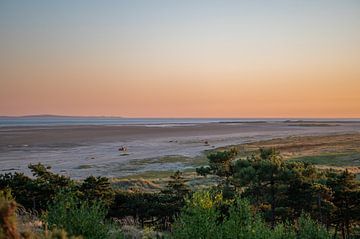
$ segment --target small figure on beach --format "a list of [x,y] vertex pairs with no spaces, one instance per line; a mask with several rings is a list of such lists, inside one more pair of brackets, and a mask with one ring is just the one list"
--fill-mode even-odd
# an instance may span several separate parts
[[118,150],[122,152],[126,152],[127,151],[127,147],[125,146],[121,146]]
[[209,143],[206,139],[204,142],[205,145],[209,145]]

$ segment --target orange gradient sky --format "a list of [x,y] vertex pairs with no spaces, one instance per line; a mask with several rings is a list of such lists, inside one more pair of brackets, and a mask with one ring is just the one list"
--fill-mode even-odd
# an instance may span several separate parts
[[56,114],[65,115],[150,117],[360,117],[360,1],[254,1],[121,1],[29,1],[9,1],[0,2],[0,115]]

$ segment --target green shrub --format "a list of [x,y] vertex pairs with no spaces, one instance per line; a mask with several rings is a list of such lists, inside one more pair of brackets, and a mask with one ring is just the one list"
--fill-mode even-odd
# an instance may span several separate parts
[[222,238],[226,238],[231,239],[231,238],[258,239],[295,239],[295,234],[293,230],[288,226],[283,224],[279,224],[273,229],[270,228],[260,216],[253,213],[251,209],[250,205],[248,201],[243,199],[237,198],[234,202],[229,209],[229,215],[224,221],[221,228],[222,232]]
[[[204,191],[194,193],[193,197],[188,201],[184,209],[176,220],[173,229],[173,238],[183,238],[234,239],[310,239],[329,239],[330,235],[325,228],[319,225],[308,216],[301,216],[298,221],[298,227],[294,224],[284,223],[278,223],[273,229],[265,222],[263,217],[259,214],[252,212],[251,207],[248,201],[243,199],[237,198],[233,201],[224,201],[221,195],[212,196],[209,192]],[[220,206],[229,205],[228,209],[225,213]]]
[[[95,202],[82,201],[72,194],[70,193],[59,193],[52,204],[50,204],[46,219],[51,229],[54,227],[64,229],[72,236],[78,236],[80,235],[87,239],[98,239],[109,238],[109,234],[111,231],[109,225],[105,223],[105,218],[107,211],[101,202],[93,201]],[[117,235],[115,238],[119,238]]]
[[298,239],[330,239],[331,237],[330,233],[322,226],[317,223],[311,219],[308,215],[304,214],[302,214],[300,218],[298,220],[299,227],[298,234]]
[[186,205],[182,211],[179,218],[175,222],[173,228],[173,237],[176,239],[186,239],[190,238],[205,239],[219,238],[221,232],[218,227],[217,220],[221,214],[216,210],[215,205],[219,200],[221,200],[220,196],[212,197],[209,192],[205,191],[201,191],[193,194],[191,200],[187,200]]

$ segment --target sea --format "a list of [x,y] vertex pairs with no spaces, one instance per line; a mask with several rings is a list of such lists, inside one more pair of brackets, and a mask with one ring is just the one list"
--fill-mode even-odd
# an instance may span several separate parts
[[0,116],[0,127],[32,126],[65,126],[96,125],[139,125],[160,126],[187,125],[210,123],[231,123],[254,122],[280,122],[284,121],[297,122],[359,122],[360,119],[348,118],[133,118],[111,117],[81,117],[59,116],[36,116],[14,117],[4,117]]

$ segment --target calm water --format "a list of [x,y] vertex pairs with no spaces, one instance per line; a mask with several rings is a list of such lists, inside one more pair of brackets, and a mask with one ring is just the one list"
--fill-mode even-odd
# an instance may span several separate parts
[[320,121],[328,122],[331,121],[359,121],[360,119],[313,119],[299,118],[295,119],[277,118],[125,118],[103,117],[0,117],[0,127],[21,126],[55,126],[78,125],[162,125],[185,124],[213,123],[222,122],[230,123],[231,122],[254,122],[259,121],[276,122],[288,120]]

